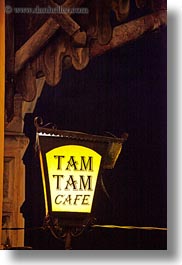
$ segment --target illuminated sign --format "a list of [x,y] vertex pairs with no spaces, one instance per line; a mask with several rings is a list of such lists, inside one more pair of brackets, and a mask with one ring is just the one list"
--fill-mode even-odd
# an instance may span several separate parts
[[[35,150],[39,153],[42,176],[42,182],[44,191],[45,207],[45,212],[44,227],[49,229],[55,238],[65,238],[65,248],[70,250],[71,237],[75,237],[81,235],[95,220],[96,210],[96,202],[98,199],[98,195],[104,186],[101,177],[101,171],[108,169],[114,168],[115,164],[122,149],[122,145],[127,139],[128,135],[124,132],[120,139],[112,135],[108,136],[94,135],[76,131],[58,130],[55,125],[49,123],[43,126],[43,119],[37,116],[34,121],[36,129],[36,143]],[[48,127],[52,125],[52,129]]]
[[128,135],[124,133],[121,138],[107,136],[95,135],[74,131],[59,130],[55,127],[49,128],[41,126],[43,122],[41,118],[37,117],[34,122],[36,127],[36,149],[39,153],[42,177],[42,182],[44,191],[45,207],[45,216],[54,216],[54,218],[61,218],[61,220],[67,224],[72,224],[73,220],[80,224],[85,220],[95,215],[97,194],[99,193],[103,186],[101,182],[101,171],[114,168],[117,159],[122,149],[122,145],[127,139]]
[[101,155],[89,148],[81,146],[75,145],[66,145],[55,148],[51,150],[46,153],[46,157],[50,190],[51,203],[52,207],[52,212],[77,212],[90,213],[92,208],[92,204],[94,196],[101,160]]

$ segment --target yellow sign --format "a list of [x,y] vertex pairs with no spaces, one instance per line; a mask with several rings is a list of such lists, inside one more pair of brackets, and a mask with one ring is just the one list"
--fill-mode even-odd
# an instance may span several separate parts
[[53,212],[75,212],[90,213],[92,208],[92,204],[93,200],[101,161],[101,157],[98,153],[91,149],[86,147],[75,145],[68,145],[64,146],[58,147],[46,153],[46,157],[50,190],[52,209]]

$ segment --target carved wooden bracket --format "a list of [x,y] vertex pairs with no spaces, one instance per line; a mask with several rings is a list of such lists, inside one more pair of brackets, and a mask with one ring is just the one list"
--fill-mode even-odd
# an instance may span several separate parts
[[[15,64],[10,64],[14,66],[13,79],[13,84],[8,79],[6,93],[6,106],[8,121],[12,120],[13,114],[13,102],[12,98],[15,93],[20,93],[25,101],[33,101],[37,95],[36,85],[36,81],[37,76],[45,76],[46,82],[51,86],[55,86],[60,82],[62,74],[62,70],[72,65],[77,70],[81,70],[85,68],[89,62],[89,59],[97,55],[101,55],[105,52],[135,40],[148,31],[152,31],[167,23],[167,19],[166,10],[151,12],[160,8],[165,9],[166,5],[166,0],[136,0],[136,7],[146,9],[148,15],[123,23],[126,18],[128,17],[131,6],[130,0],[117,0],[99,1],[93,0],[87,2],[88,14],[78,15],[73,19],[69,14],[55,14],[50,16],[45,22],[24,44],[20,49],[16,51],[15,58]],[[69,7],[82,6],[85,0],[66,0],[61,7]],[[118,26],[111,28],[110,15],[111,10],[114,11],[117,20],[122,23]],[[57,4],[51,0],[51,5],[56,8]],[[53,36],[60,27],[63,29]],[[14,48],[8,47],[10,51]],[[10,74],[12,73],[12,69],[10,69]],[[11,56],[11,60],[15,57]]]

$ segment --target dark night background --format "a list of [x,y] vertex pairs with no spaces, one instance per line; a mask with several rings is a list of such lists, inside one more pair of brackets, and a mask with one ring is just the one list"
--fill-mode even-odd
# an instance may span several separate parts
[[[166,50],[166,29],[164,28],[155,32],[147,34],[135,42],[114,50],[91,60],[88,66],[83,71],[77,71],[72,68],[64,71],[61,82],[55,87],[51,87],[45,84],[42,94],[37,103],[34,113],[25,115],[25,133],[31,140],[23,159],[26,167],[26,200],[22,207],[22,211],[25,217],[26,227],[33,227],[42,226],[44,214],[44,207],[41,177],[39,166],[36,162],[34,149],[35,133],[33,122],[35,116],[41,116],[45,123],[52,122],[58,125],[59,129],[74,130],[97,134],[103,134],[106,130],[120,137],[123,132],[127,132],[129,136],[113,170],[105,172],[104,181],[110,196],[110,200],[102,193],[97,206],[98,212],[97,223],[103,224],[167,227],[167,124]],[[96,228],[78,238],[73,239],[72,249],[167,249],[167,235],[166,231],[120,230]],[[55,240],[47,231],[26,231],[25,236],[25,245],[31,246],[35,249],[64,249],[64,242]]]

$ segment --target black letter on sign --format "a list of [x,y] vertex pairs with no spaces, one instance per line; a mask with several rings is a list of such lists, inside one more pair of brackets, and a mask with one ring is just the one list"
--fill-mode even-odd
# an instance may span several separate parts
[[75,171],[76,170],[77,170],[76,164],[78,163],[74,160],[74,156],[70,156],[70,158],[68,162],[67,161],[68,164],[66,170],[70,170],[70,165],[72,167],[73,166]]
[[90,195],[84,195],[83,202],[82,200],[82,205],[89,205],[88,198],[89,200]]
[[77,182],[77,181],[74,180],[72,175],[71,174],[68,180],[67,179],[67,184],[65,188],[65,190],[68,190],[68,188],[69,185],[74,187],[72,188],[75,190],[77,190],[76,186]]
[[77,205],[77,201],[81,200],[80,199],[80,197],[84,196],[82,195],[76,195],[74,202],[74,205]]
[[58,195],[55,199],[55,204],[61,204],[62,203],[61,199],[58,203],[58,198],[61,197],[62,199],[63,195]]
[[85,191],[87,187],[87,190],[92,190],[91,185],[91,176],[87,176],[87,180],[85,182],[84,180],[84,176],[80,175],[80,189],[78,190],[83,190],[83,187]]
[[64,202],[63,201],[64,206],[67,202],[70,204],[71,204],[71,195],[68,195]]
[[81,171],[85,170],[86,171],[89,166],[89,169],[87,170],[92,171],[93,171],[93,157],[89,157],[87,163],[85,161],[85,157],[83,156],[81,156],[81,166],[80,171],[83,170]]
[[61,170],[62,169],[61,166],[61,158],[64,158],[66,156],[59,156],[55,155],[54,157],[55,159],[58,158],[58,163],[57,170]]
[[53,175],[53,179],[55,177],[57,177],[57,189],[60,190],[61,190],[61,178],[65,177],[63,176],[65,175]]

